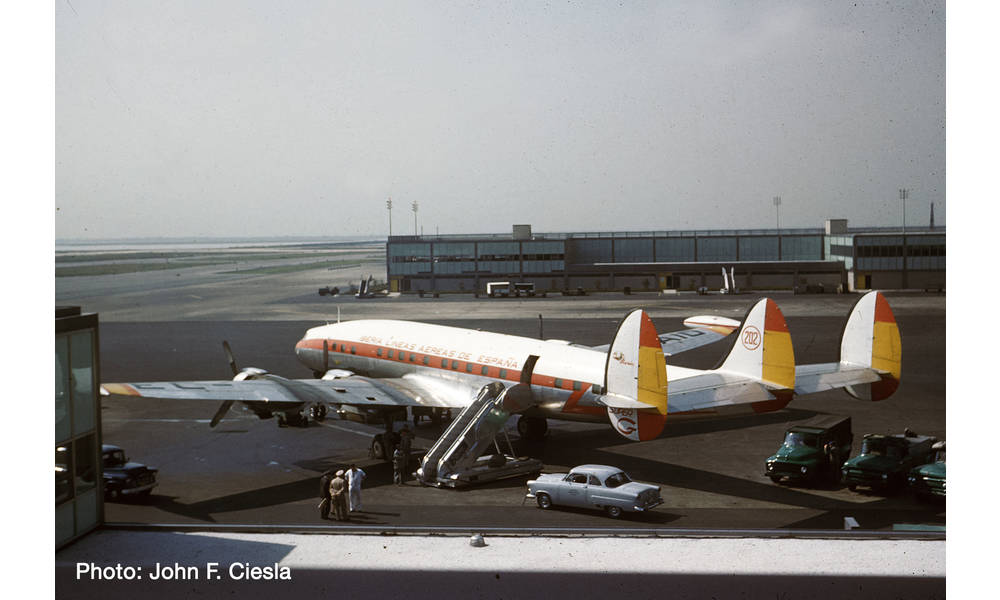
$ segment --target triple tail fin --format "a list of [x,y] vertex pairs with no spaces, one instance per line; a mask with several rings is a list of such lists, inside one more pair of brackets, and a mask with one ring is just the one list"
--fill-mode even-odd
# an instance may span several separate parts
[[654,326],[648,315],[641,309],[630,312],[621,323],[608,352],[606,363],[604,402],[607,406],[610,419],[614,427],[622,436],[634,441],[644,441],[656,438],[663,431],[668,410],[668,398],[666,364],[663,351]]
[[850,312],[841,339],[840,360],[842,367],[852,366],[869,367],[877,373],[879,380],[872,383],[845,386],[845,391],[856,399],[877,401],[890,397],[899,386],[901,377],[901,339],[897,323],[887,300],[879,291],[872,291],[861,297]]
[[730,351],[716,370],[733,374],[742,375],[761,382],[772,390],[793,390],[795,386],[795,363],[794,352],[788,327],[782,312],[773,300],[766,298],[757,302],[747,314]]

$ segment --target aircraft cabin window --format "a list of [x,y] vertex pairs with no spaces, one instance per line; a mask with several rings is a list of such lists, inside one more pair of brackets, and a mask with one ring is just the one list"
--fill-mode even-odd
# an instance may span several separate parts
[[425,355],[423,358],[423,361],[422,361],[424,365],[429,365],[430,361],[430,359],[429,357]]
[[501,369],[500,372],[499,377],[502,379],[506,379],[507,377],[507,370],[505,369]]
[[456,361],[454,360],[453,359],[451,368],[456,371],[459,367],[459,361]]
[[351,354],[356,354],[356,348],[357,347],[353,346],[351,348]]
[[387,358],[389,359],[393,359],[394,357],[394,350],[390,349],[387,352]]
[[448,359],[442,359],[441,362],[441,366],[446,369],[449,367],[449,363]]
[[562,388],[563,386],[563,380],[558,378],[557,377],[554,381],[554,386],[557,388]]
[[383,351],[382,348],[377,348],[376,351],[377,356],[381,357],[383,355]]
[[481,370],[481,374],[485,376],[488,375],[488,367],[486,366],[482,366]]
[[472,373],[474,365],[471,363],[467,363],[466,366],[466,370],[468,373]]
[[409,362],[416,362],[416,354],[411,352],[409,356]]
[[573,382],[573,389],[574,391],[578,391],[582,389],[582,385],[580,381],[577,381]]

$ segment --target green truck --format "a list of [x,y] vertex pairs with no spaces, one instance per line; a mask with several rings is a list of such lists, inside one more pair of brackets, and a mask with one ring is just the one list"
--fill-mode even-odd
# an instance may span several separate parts
[[776,453],[767,458],[765,462],[765,475],[776,483],[798,481],[817,483],[823,481],[838,481],[840,474],[840,467],[850,455],[853,438],[850,417],[831,415],[823,415],[800,425],[792,426],[786,430],[783,444]]
[[933,444],[930,462],[914,468],[909,472],[908,481],[910,490],[920,498],[946,497],[946,450],[944,441],[940,441]]
[[909,472],[915,467],[928,463],[933,451],[932,446],[938,441],[934,437],[918,435],[907,429],[903,434],[888,435],[870,434],[864,436],[860,454],[844,463],[842,470],[843,482],[852,492],[860,486],[868,487],[877,492],[886,493],[898,491],[906,484]]

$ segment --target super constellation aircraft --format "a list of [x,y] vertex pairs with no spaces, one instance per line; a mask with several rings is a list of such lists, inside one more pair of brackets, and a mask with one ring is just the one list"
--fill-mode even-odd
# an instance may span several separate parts
[[[214,427],[237,400],[261,417],[291,420],[309,412],[320,418],[329,407],[374,408],[388,413],[408,407],[463,410],[438,442],[451,467],[466,453],[474,460],[513,413],[519,413],[518,431],[527,438],[541,438],[547,429],[546,418],[609,423],[628,440],[650,440],[660,435],[668,418],[773,411],[785,407],[794,396],[839,388],[860,399],[879,400],[889,397],[899,385],[901,369],[901,340],[894,316],[884,296],[871,291],[860,298],[850,312],[842,334],[839,362],[796,366],[791,339],[783,314],[774,301],[766,298],[755,303],[741,323],[724,317],[693,317],[685,321],[686,330],[660,335],[644,310],[633,310],[622,320],[610,346],[586,347],[555,340],[541,340],[423,323],[389,320],[356,320],[310,328],[295,347],[297,358],[319,378],[308,380],[288,380],[257,368],[235,369],[233,381],[104,384],[102,393],[164,398],[198,398],[224,402],[211,422]],[[716,368],[707,371],[667,365],[665,357],[728,337],[738,329],[728,353]]]

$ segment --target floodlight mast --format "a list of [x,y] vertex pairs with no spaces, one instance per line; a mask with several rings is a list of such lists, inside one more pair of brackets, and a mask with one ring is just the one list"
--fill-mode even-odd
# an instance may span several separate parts
[[386,206],[388,211],[389,229],[389,236],[392,237],[392,221],[391,217],[392,211],[392,201],[390,196],[386,202]]

